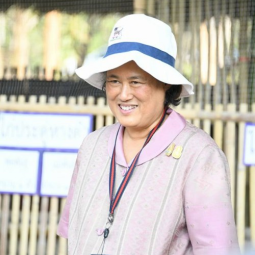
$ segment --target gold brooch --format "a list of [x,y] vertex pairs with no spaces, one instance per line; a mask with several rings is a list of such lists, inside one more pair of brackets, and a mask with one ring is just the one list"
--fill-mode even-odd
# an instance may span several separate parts
[[175,145],[173,142],[167,149],[166,151],[166,155],[169,156],[171,155],[174,149]]
[[181,156],[183,148],[182,146],[176,146],[174,149],[173,154],[172,152],[172,156],[176,159],[179,159]]

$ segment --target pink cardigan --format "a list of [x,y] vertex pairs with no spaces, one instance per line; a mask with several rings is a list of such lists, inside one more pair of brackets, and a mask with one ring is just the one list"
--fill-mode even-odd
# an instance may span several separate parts
[[[239,250],[234,219],[231,204],[228,165],[225,156],[208,134],[190,124],[174,111],[169,109],[170,115],[145,148],[140,157],[136,168],[116,210],[114,221],[104,247],[104,254],[115,255],[212,255],[218,255],[239,254]],[[85,138],[79,151],[65,208],[62,214],[58,228],[58,234],[68,239],[69,255],[83,255],[97,254],[102,243],[103,237],[97,235],[97,230],[104,228],[109,210],[109,196],[108,192],[109,166],[115,138],[119,123],[95,131]],[[122,146],[122,132],[120,132],[116,146],[116,186],[122,181],[122,171],[128,167],[124,157]],[[171,155],[166,155],[167,148],[173,143],[183,149],[180,158],[175,158]]]

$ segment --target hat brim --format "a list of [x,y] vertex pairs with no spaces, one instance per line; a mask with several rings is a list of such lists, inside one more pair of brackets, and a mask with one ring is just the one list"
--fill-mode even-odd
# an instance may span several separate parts
[[105,72],[112,69],[116,68],[130,61],[135,61],[138,66],[145,71],[161,82],[166,83],[172,85],[183,85],[182,91],[180,97],[187,97],[193,94],[193,84],[189,82],[186,78],[173,67],[161,61],[151,57],[138,51],[130,51],[126,52],[110,55],[95,62],[87,66],[86,65],[76,69],[76,74],[81,78],[88,82],[91,85],[99,89],[102,89],[102,87],[105,82],[106,75]]

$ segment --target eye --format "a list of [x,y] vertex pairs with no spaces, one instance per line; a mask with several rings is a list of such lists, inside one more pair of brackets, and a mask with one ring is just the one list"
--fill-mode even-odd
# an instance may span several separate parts
[[138,81],[131,81],[131,84],[136,85],[140,84],[140,82]]
[[110,79],[112,80],[107,80],[106,83],[108,83],[110,85],[118,85],[120,82],[116,79]]
[[113,83],[117,83],[119,81],[115,79],[111,80],[109,80],[106,82]]

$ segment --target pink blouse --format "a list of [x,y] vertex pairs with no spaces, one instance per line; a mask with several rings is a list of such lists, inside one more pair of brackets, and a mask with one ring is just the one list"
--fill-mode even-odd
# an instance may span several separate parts
[[[104,254],[113,255],[218,255],[239,254],[239,250],[235,225],[231,203],[228,166],[225,156],[208,134],[187,122],[178,113],[169,109],[170,115],[143,150],[135,170],[115,212],[114,222],[110,229],[110,233],[104,244]],[[80,255],[101,254],[100,248],[104,237],[97,234],[106,224],[109,211],[109,171],[112,152],[119,123],[95,131],[85,138],[79,151],[65,207],[58,226],[58,234],[68,239],[68,255]],[[125,159],[122,146],[123,132],[120,131],[116,146],[116,190],[123,177],[122,173],[127,169],[128,165]],[[170,146],[174,147],[174,152],[170,155],[167,150]]]

